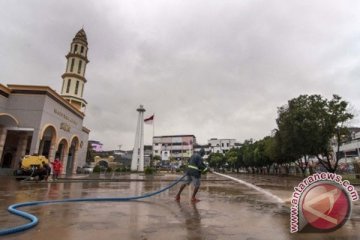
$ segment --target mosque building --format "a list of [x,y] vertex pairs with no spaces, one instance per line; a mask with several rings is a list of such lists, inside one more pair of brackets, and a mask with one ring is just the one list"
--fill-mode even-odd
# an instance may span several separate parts
[[83,98],[84,88],[87,81],[85,77],[86,66],[89,61],[87,57],[88,49],[88,44],[85,31],[82,28],[75,36],[71,44],[69,53],[66,55],[67,61],[65,72],[62,76],[63,81],[60,95],[48,86],[26,85],[19,85],[9,84],[6,86],[0,83],[0,169],[16,169],[23,156],[36,154],[45,156],[51,161],[58,157],[63,165],[63,174],[70,174],[75,173],[77,167],[85,164],[88,140],[90,130],[83,126],[84,114],[87,103]]

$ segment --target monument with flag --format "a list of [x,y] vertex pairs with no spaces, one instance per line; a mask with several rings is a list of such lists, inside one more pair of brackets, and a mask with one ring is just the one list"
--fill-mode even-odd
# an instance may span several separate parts
[[131,167],[131,171],[144,171],[144,125],[144,112],[146,111],[142,105],[141,104],[137,110],[139,114],[138,119],[136,131],[135,140],[132,158]]
[[133,171],[144,171],[144,123],[149,124],[153,124],[153,137],[154,135],[154,114],[149,117],[145,119],[144,118],[144,112],[146,111],[143,106],[141,104],[137,110],[139,114],[138,117],[134,147],[132,156],[131,169]]

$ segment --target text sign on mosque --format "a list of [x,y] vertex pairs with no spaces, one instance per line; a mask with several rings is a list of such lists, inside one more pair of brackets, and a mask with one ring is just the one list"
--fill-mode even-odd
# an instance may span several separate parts
[[67,132],[70,132],[71,128],[67,123],[62,122],[60,125],[60,129],[61,129]]
[[62,112],[56,109],[54,109],[54,113],[60,116],[66,120],[76,125],[77,125],[77,122],[73,119],[68,116]]

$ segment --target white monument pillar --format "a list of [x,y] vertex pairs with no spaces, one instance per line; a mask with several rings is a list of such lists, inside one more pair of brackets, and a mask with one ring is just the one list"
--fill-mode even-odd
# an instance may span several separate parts
[[133,171],[144,171],[144,114],[145,110],[141,104],[137,110],[139,112],[137,126],[134,146],[132,158],[131,169]]

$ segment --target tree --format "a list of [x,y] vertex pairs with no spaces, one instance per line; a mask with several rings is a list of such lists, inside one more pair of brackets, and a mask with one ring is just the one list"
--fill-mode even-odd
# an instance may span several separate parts
[[212,153],[208,156],[208,160],[210,167],[212,167],[216,169],[222,168],[226,161],[225,160],[225,159],[224,155],[221,153]]
[[[328,102],[326,112],[324,116],[324,125],[319,134],[324,134],[327,138],[327,144],[325,144],[325,139],[323,140],[324,144],[319,146],[318,151],[317,157],[320,163],[330,172],[336,172],[340,158],[340,147],[346,138],[348,132],[348,128],[344,124],[355,116],[347,111],[348,103],[345,101],[341,100],[341,97],[337,95],[333,95],[333,99]],[[335,156],[335,160],[332,159],[332,153],[331,144],[330,140],[335,136],[335,142],[337,146],[337,150]],[[325,160],[322,158],[325,157]]]
[[262,167],[266,167],[268,175],[270,172],[270,168],[273,163],[272,159],[271,158],[271,149],[273,141],[273,138],[267,136],[260,141],[258,148],[259,153],[261,153],[260,156],[261,158],[259,159]]
[[242,148],[242,154],[243,162],[245,167],[248,168],[250,167],[252,171],[252,173],[255,173],[255,169],[254,152],[254,145],[252,139],[248,140],[245,140],[243,145]]
[[236,169],[238,173],[239,172],[240,162],[240,158],[238,149],[233,148],[231,149],[225,153],[225,159],[226,161],[230,166],[233,170]]
[[157,166],[158,166],[159,162],[160,164],[161,158],[159,155],[154,155],[151,160],[151,166],[154,166],[152,165]]
[[313,147],[314,141],[317,141],[316,129],[324,108],[326,105],[326,101],[319,95],[300,95],[300,96],[289,101],[287,105],[278,109],[279,116],[277,122],[281,139],[286,144],[282,146],[283,152],[295,161],[301,170],[304,176],[308,165],[308,161],[309,155],[315,154]]
[[299,97],[288,101],[288,104],[278,109],[278,117],[276,121],[278,126],[278,140],[280,144],[280,150],[281,154],[286,156],[296,162],[304,175],[308,164],[308,160],[309,156],[316,156],[321,164],[330,172],[335,172],[338,164],[339,156],[334,163],[331,159],[332,153],[330,141],[334,136],[337,137],[338,149],[341,143],[341,133],[345,131],[344,123],[354,116],[346,111],[347,102],[341,100],[340,96],[334,95],[332,100],[328,101],[319,95],[300,95]]

